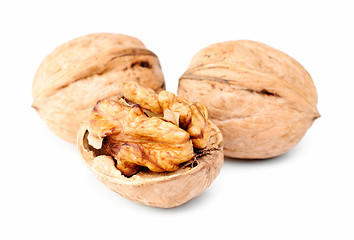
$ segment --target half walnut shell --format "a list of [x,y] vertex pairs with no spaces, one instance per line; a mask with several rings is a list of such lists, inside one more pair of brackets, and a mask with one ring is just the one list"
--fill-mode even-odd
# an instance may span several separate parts
[[96,176],[102,182],[109,188],[126,198],[145,205],[164,208],[169,208],[178,206],[188,201],[202,193],[213,181],[220,171],[224,159],[222,145],[223,138],[221,132],[213,123],[209,121],[211,125],[211,136],[209,142],[206,147],[195,152],[195,157],[187,162],[181,163],[177,171],[158,173],[145,169],[130,177],[126,177],[115,167],[115,160],[102,149],[95,149],[89,142],[89,122],[83,122],[80,127],[78,134],[78,147],[79,153],[85,164]]

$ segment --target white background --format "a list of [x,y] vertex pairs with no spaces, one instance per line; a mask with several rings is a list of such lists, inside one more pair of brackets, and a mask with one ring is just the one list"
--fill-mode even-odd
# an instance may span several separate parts
[[[0,1],[1,124],[0,207],[0,239],[189,239],[194,238],[259,239],[354,239],[354,126],[353,110],[354,64],[354,8],[350,1],[173,1]],[[44,57],[60,44],[79,36],[96,32],[108,32],[121,33],[137,37],[151,50],[159,56],[165,76],[168,90],[176,93],[179,76],[185,71],[193,55],[207,45],[227,40],[248,39],[259,41],[281,50],[298,60],[312,76],[318,91],[319,99],[318,108],[322,117],[317,120],[297,146],[286,154],[273,159],[261,161],[245,161],[226,159],[220,174],[210,187],[200,196],[179,207],[171,209],[162,209],[145,206],[132,202],[109,190],[83,165],[77,153],[75,146],[60,139],[50,132],[32,107],[31,85],[35,72]]]

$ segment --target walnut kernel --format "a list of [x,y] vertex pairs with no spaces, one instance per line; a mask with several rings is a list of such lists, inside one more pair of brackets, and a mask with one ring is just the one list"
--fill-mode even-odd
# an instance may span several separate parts
[[82,123],[79,131],[78,140],[79,152],[85,163],[105,185],[129,199],[151,206],[164,207],[172,207],[180,205],[203,192],[206,187],[210,185],[218,174],[223,163],[222,138],[220,130],[212,123],[208,119],[207,109],[200,103],[190,104],[185,100],[165,91],[156,94],[152,90],[146,89],[133,82],[125,82],[122,86],[121,97],[117,100],[102,100],[98,101],[88,120]]

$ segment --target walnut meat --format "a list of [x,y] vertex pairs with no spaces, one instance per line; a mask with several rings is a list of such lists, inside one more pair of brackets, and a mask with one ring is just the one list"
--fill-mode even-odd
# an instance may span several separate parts
[[104,139],[103,144],[103,149],[117,161],[116,167],[126,176],[130,176],[138,172],[140,166],[144,166],[155,172],[173,171],[177,170],[180,163],[190,160],[193,156],[193,145],[188,133],[174,124],[157,117],[147,117],[139,105],[127,106],[113,100],[100,100],[92,112],[90,119],[89,132],[93,137]]
[[206,108],[200,103],[191,104],[169,92],[163,91],[157,94],[150,89],[146,89],[134,82],[125,82],[122,87],[122,96],[117,100],[99,100],[92,111],[88,121],[82,123],[78,136],[78,146],[80,154],[86,164],[104,184],[113,190],[130,199],[148,205],[162,207],[172,207],[180,205],[201,193],[217,176],[223,163],[222,140],[221,132],[214,124],[209,121]]
[[242,40],[243,41],[232,41],[219,43],[208,46],[194,56],[187,71],[181,77],[179,81],[178,95],[190,101],[197,101],[202,103],[209,109],[209,117],[222,131],[224,138],[224,150],[225,156],[247,159],[258,159],[274,157],[287,151],[297,144],[304,135],[315,119],[320,116],[316,108],[317,100],[316,88],[309,74],[298,62],[282,52],[258,42]]
[[111,98],[119,94],[121,85],[124,81],[129,80],[138,82],[143,86],[148,87],[158,92],[165,89],[165,84],[159,61],[156,55],[145,47],[143,43],[136,38],[120,34],[102,33],[81,36],[62,45],[57,48],[45,58],[39,67],[35,76],[32,89],[33,99],[33,106],[44,121],[55,134],[70,142],[76,142],[77,132],[81,121],[88,118],[91,110],[99,99]]

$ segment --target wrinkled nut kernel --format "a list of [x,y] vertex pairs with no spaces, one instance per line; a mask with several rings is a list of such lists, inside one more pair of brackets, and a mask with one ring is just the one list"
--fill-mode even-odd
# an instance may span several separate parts
[[130,106],[126,106],[113,100],[102,100],[97,103],[90,117],[89,134],[97,138],[105,138],[103,142],[103,147],[117,162],[116,167],[126,176],[130,176],[139,171],[140,166],[144,166],[155,172],[173,171],[177,170],[179,164],[189,160],[193,157],[193,146],[188,133],[174,124],[157,117],[150,117],[146,116],[141,107],[137,104]]
[[141,41],[133,37],[120,34],[104,33],[98,33],[80,37],[70,41],[58,47],[44,59],[39,67],[35,76],[32,88],[33,100],[33,106],[43,120],[54,133],[65,140],[75,143],[80,122],[88,118],[91,110],[99,99],[109,99],[119,95],[121,84],[127,80],[138,82],[143,86],[148,87],[158,92],[165,89],[165,84],[159,61],[156,55],[147,49]]
[[142,87],[138,84],[134,82],[125,82],[122,87],[122,91],[123,97],[132,102],[139,103],[140,106],[154,113],[160,114],[169,111],[173,112],[178,118],[179,125],[188,132],[192,140],[194,147],[199,148],[205,148],[210,136],[210,125],[208,121],[208,112],[205,106],[199,103],[189,104],[185,99],[176,97],[173,93],[166,91],[162,91],[157,95],[149,90]]
[[147,205],[166,208],[180,205],[200,194],[217,176],[223,163],[222,138],[220,130],[208,120],[208,115],[206,107],[199,103],[190,104],[185,100],[165,91],[156,94],[152,89],[147,89],[134,82],[126,82],[122,85],[121,96],[118,100],[99,100],[92,111],[88,121],[82,123],[78,136],[78,144],[79,152],[85,163],[105,185],[127,198]]
[[208,108],[210,119],[221,129],[224,139],[224,150],[225,156],[247,159],[258,159],[274,157],[286,152],[297,144],[315,120],[320,116],[316,108],[317,100],[316,88],[309,74],[299,63],[284,53],[258,42],[242,40],[217,43],[204,48],[194,56],[187,71],[181,77],[179,81],[178,95],[192,102],[199,101]]

